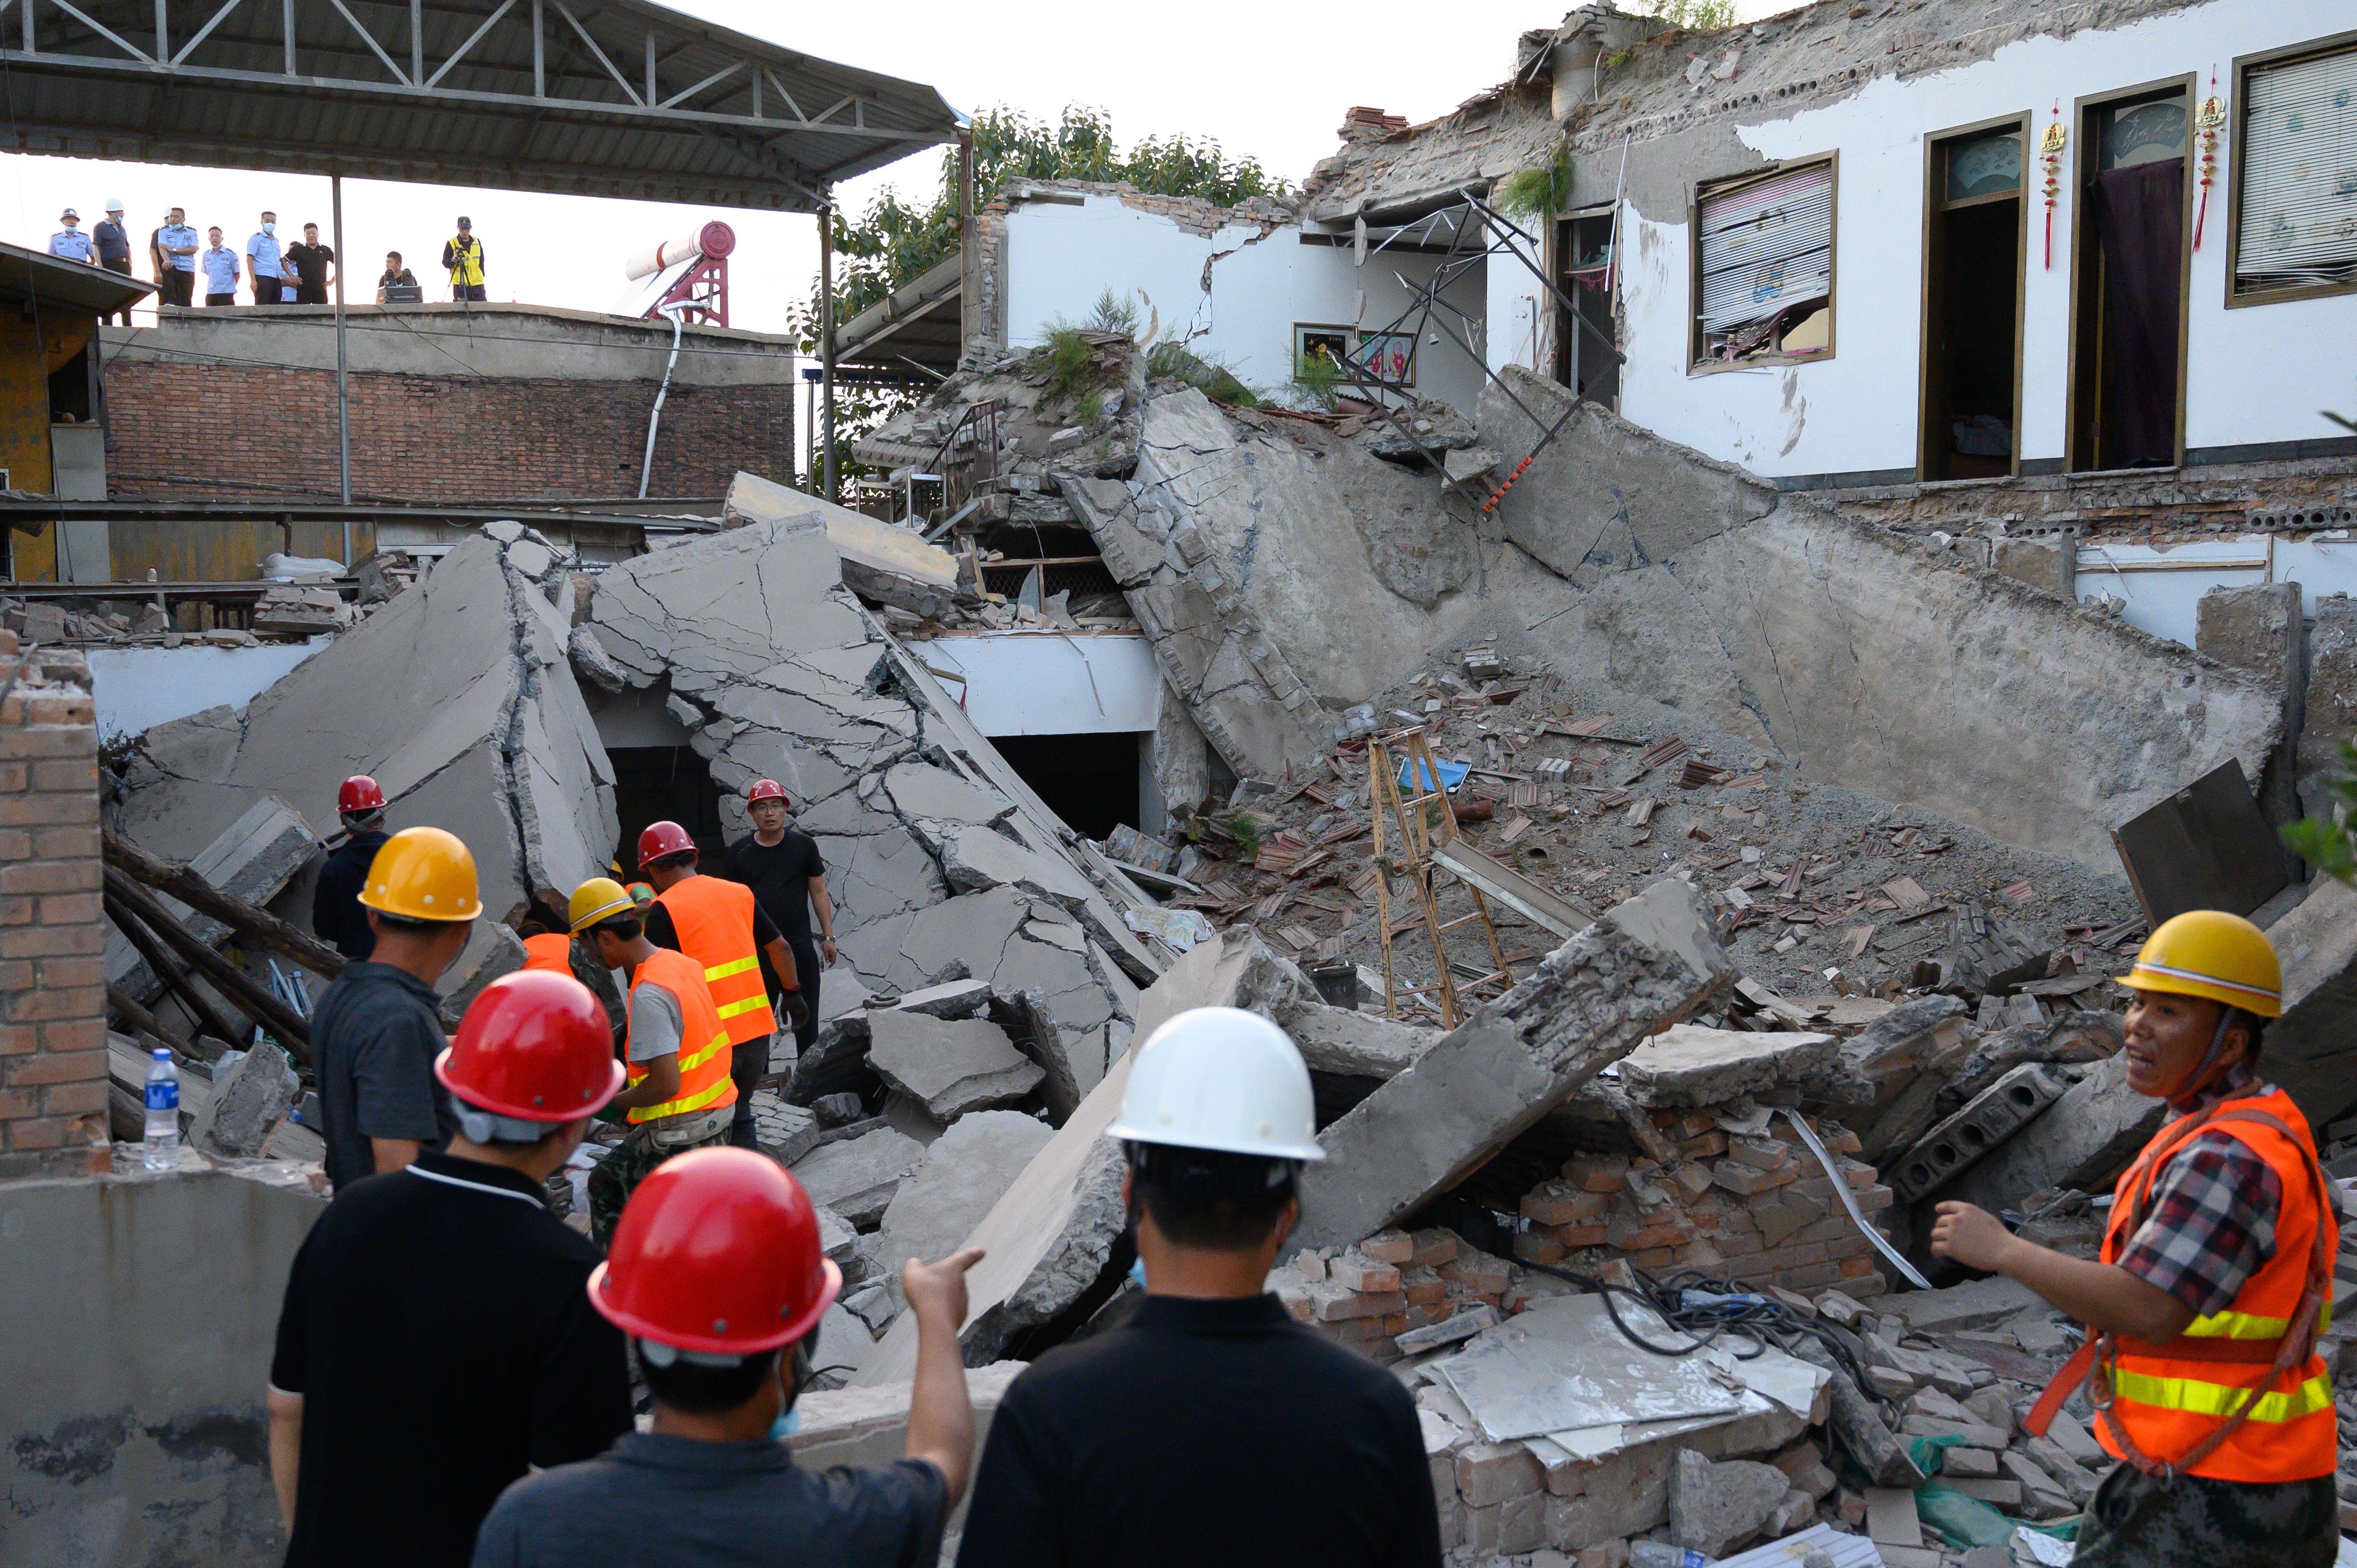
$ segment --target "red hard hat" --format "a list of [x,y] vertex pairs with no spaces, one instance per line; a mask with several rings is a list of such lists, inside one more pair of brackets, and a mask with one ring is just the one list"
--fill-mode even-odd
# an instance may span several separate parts
[[768,800],[789,800],[788,793],[780,783],[773,779],[762,779],[755,781],[748,789],[746,799],[748,805]]
[[339,814],[351,814],[382,811],[387,807],[387,800],[374,778],[364,775],[355,775],[346,779],[339,789],[338,809]]
[[652,862],[675,854],[695,851],[694,843],[685,829],[674,822],[659,821],[647,827],[640,834],[638,844],[638,864],[642,870]]
[[608,1025],[603,1009],[587,987],[571,976],[540,969],[508,973],[490,983],[467,1009],[454,1041],[436,1060],[436,1077],[465,1104],[496,1115],[554,1123],[588,1115],[602,1108],[622,1088],[626,1069],[614,1058]]
[[714,1147],[690,1151],[665,1162],[640,1184],[623,1209],[607,1260],[592,1272],[587,1287],[596,1310],[625,1332],[683,1350],[748,1356],[800,1339],[815,1326],[842,1286],[840,1269],[822,1253],[817,1217],[801,1184],[773,1159],[747,1148]]

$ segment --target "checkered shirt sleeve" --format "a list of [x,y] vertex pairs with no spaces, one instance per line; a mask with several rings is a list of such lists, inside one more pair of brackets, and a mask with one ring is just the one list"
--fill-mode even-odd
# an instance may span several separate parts
[[2197,1134],[2168,1160],[2154,1184],[2150,1210],[2116,1261],[2116,1264],[2170,1294],[2199,1316],[2225,1309],[2274,1250],[2276,1221],[2283,1202],[2280,1182],[2273,1168],[2244,1142],[2222,1131]]

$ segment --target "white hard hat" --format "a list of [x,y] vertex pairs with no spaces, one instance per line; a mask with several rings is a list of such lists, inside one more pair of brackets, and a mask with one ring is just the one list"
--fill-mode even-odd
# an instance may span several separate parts
[[109,212],[121,212],[125,210],[124,203],[121,198],[115,197],[107,199],[104,209]]
[[1317,1144],[1311,1081],[1299,1052],[1283,1030],[1264,1017],[1232,1007],[1201,1007],[1178,1014],[1159,1026],[1135,1051],[1120,1111],[1107,1135],[1124,1141],[1201,1149],[1276,1159],[1322,1161],[1327,1155]]

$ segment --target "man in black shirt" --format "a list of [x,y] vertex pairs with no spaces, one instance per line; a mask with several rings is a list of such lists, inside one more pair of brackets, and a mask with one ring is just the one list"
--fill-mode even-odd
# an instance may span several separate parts
[[1308,1075],[1289,1038],[1268,1020],[1228,1008],[1203,1008],[1178,1015],[1139,1046],[1112,1136],[1124,1140],[1129,1168],[1124,1183],[1148,1294],[1126,1325],[1042,1356],[1009,1387],[996,1416],[958,1556],[959,1568],[1200,1568],[1200,1564],[1282,1563],[1296,1568],[1436,1568],[1441,1559],[1436,1502],[1415,1406],[1393,1374],[1296,1323],[1263,1283],[1299,1210],[1294,1183],[1301,1162],[1318,1158]]
[[358,899],[370,865],[388,838],[382,828],[387,800],[373,777],[356,775],[347,779],[339,792],[339,814],[346,835],[344,843],[330,852],[315,883],[312,918],[315,934],[333,945],[347,959],[367,959],[376,940]]
[[501,1490],[528,1471],[598,1455],[632,1424],[623,1337],[593,1310],[587,1288],[598,1251],[547,1212],[541,1185],[565,1163],[624,1075],[611,1056],[602,1009],[578,981],[544,972],[522,972],[495,980],[472,1004],[436,1071],[457,1101],[459,1126],[447,1152],[351,1186],[328,1207],[298,1251],[285,1293],[267,1395],[273,1477],[289,1533],[288,1568],[455,1568],[468,1562],[478,1527]]
[[286,248],[284,259],[296,275],[295,304],[324,306],[330,303],[328,268],[338,263],[334,249],[320,242],[318,225],[307,222],[304,227],[303,241]]
[[360,898],[376,939],[368,961],[349,963],[320,998],[312,1023],[315,1069],[327,1150],[326,1172],[338,1191],[371,1174],[399,1170],[423,1152],[441,1149],[453,1129],[454,1113],[434,1083],[433,1062],[444,1045],[435,984],[463,950],[480,908],[474,865],[464,844],[444,830],[415,826],[392,837],[375,855]]
[[[124,205],[121,198],[109,198],[104,218],[93,228],[91,235],[96,258],[102,268],[128,279],[132,274],[132,256],[128,233],[124,223]],[[126,305],[116,313],[101,316],[102,325],[119,319],[122,326],[130,327],[130,307]]]
[[935,1568],[945,1519],[963,1493],[973,1451],[973,1419],[956,1335],[966,1308],[965,1271],[983,1255],[971,1249],[931,1266],[910,1259],[900,1275],[919,1340],[902,1460],[880,1469],[801,1470],[780,1437],[818,1353],[816,1325],[841,1288],[840,1271],[821,1254],[816,1213],[794,1177],[763,1155],[722,1146],[682,1154],[651,1174],[629,1200],[607,1262],[590,1279],[596,1308],[625,1331],[654,1402],[651,1431],[625,1434],[606,1455],[519,1481],[500,1498],[477,1536],[473,1568],[708,1568],[790,1563],[801,1568]]
[[[836,961],[833,907],[825,884],[825,869],[815,840],[787,823],[792,803],[778,781],[763,779],[751,784],[746,797],[755,832],[727,847],[729,875],[751,887],[757,902],[793,952],[801,995],[808,1011],[795,1026],[798,1052],[809,1052],[816,1039],[823,968]],[[781,983],[765,955],[762,961],[763,982],[774,998],[782,994]],[[819,940],[813,943],[811,917],[814,909],[819,922]]]

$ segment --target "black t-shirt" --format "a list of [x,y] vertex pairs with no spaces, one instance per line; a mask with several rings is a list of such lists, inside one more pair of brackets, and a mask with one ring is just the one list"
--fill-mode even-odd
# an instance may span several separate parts
[[1435,1498],[1416,1411],[1405,1387],[1388,1371],[1293,1322],[1274,1295],[1207,1301],[1149,1294],[1125,1326],[1043,1356],[1011,1385],[994,1417],[959,1551],[958,1568],[1202,1568],[1203,1564],[1281,1563],[1291,1568],[1436,1568],[1441,1558]]
[[285,248],[285,260],[295,267],[302,285],[312,290],[325,290],[328,266],[336,258],[333,248],[324,244],[315,245],[298,242]]
[[287,1568],[457,1568],[469,1561],[477,1528],[504,1487],[534,1466],[567,1465],[599,1454],[631,1425],[630,1383],[621,1334],[590,1306],[585,1284],[600,1253],[548,1213],[535,1183],[503,1167],[427,1154],[410,1168],[360,1181],[332,1201],[296,1254],[284,1300],[270,1383],[304,1398],[298,1493]]
[[877,1470],[800,1468],[785,1444],[765,1440],[728,1444],[633,1432],[602,1456],[519,1481],[506,1491],[481,1527],[472,1560],[476,1568],[737,1568],[770,1564],[798,1568],[933,1568],[940,1557],[947,1493],[942,1472],[928,1461],[902,1460]]
[[371,1138],[408,1139],[439,1150],[457,1125],[454,1112],[433,1073],[433,1062],[448,1042],[440,1025],[437,994],[432,987],[398,967],[372,962],[350,962],[321,996],[312,1020],[315,1071],[327,1146],[326,1172],[338,1191],[375,1170]]
[[751,834],[727,847],[728,875],[752,888],[758,904],[791,943],[808,944],[812,932],[809,880],[824,875],[825,868],[816,843],[811,836],[789,826],[778,845],[764,846]]
[[389,838],[382,830],[355,832],[328,854],[315,883],[312,918],[315,934],[333,945],[346,959],[365,960],[372,950],[374,937],[358,899],[374,855]]

